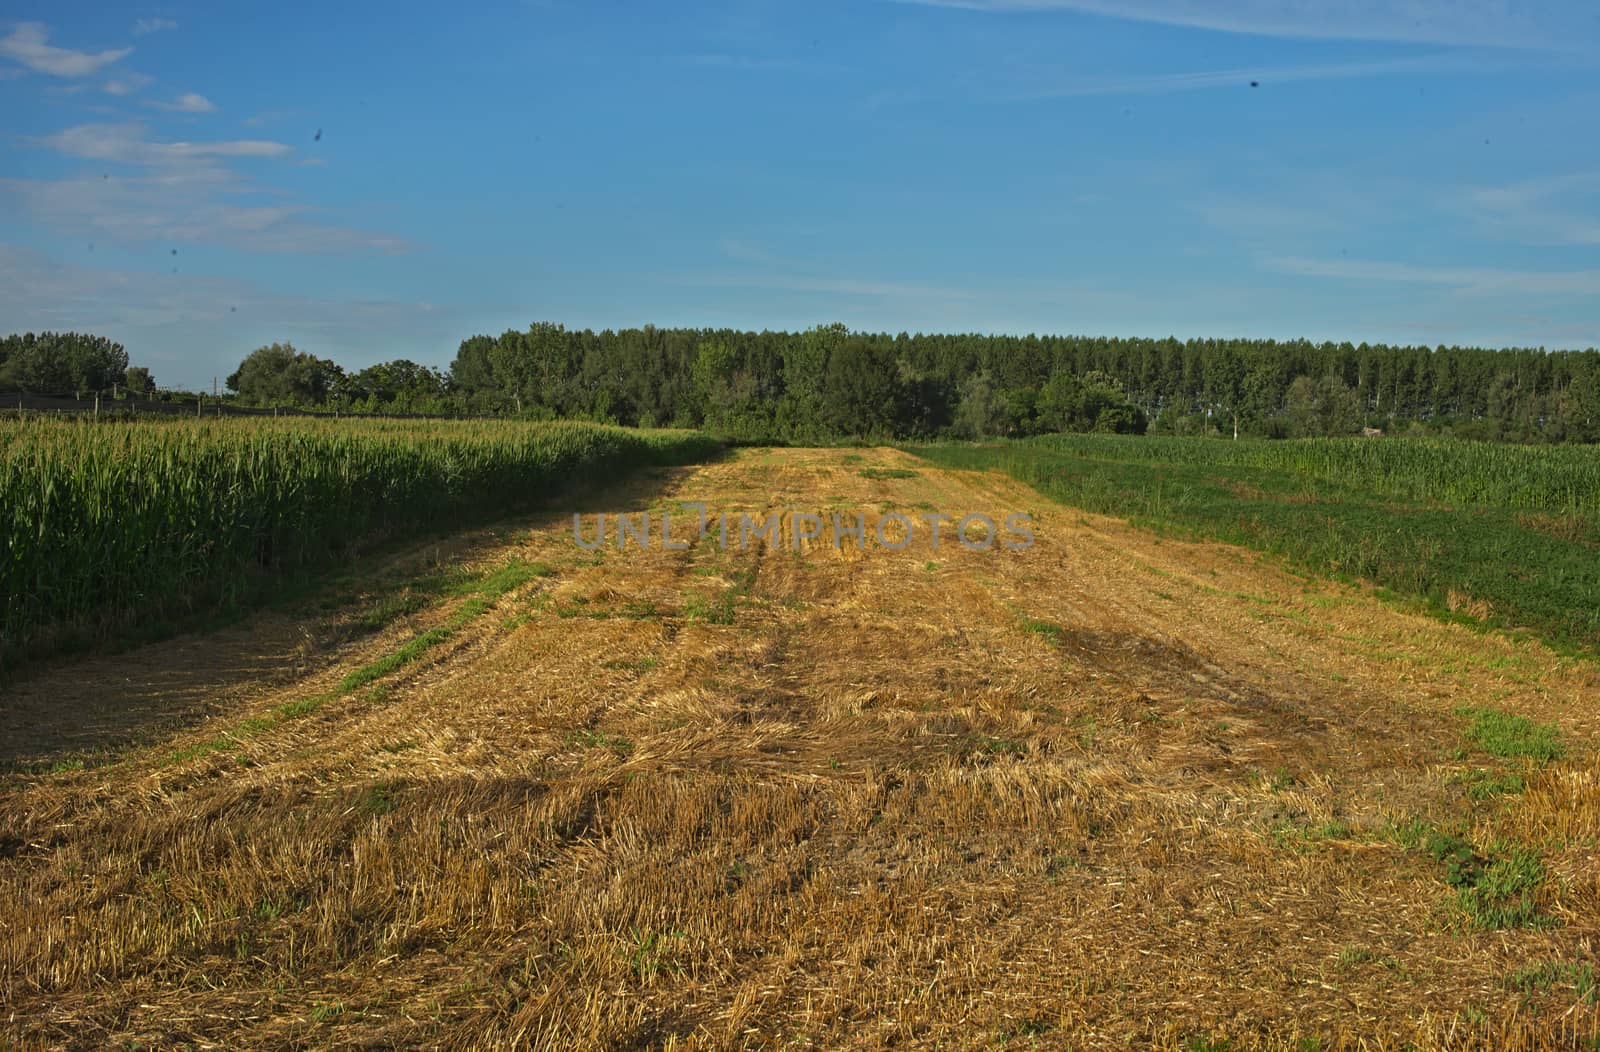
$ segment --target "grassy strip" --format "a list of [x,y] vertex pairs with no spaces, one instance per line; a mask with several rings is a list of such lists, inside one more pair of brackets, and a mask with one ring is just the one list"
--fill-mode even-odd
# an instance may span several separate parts
[[1589,519],[1559,529],[1545,518],[1508,507],[1453,507],[1388,495],[1406,487],[1391,475],[1370,491],[1352,487],[1347,472],[1332,480],[1286,466],[1261,467],[1246,463],[1174,463],[1127,459],[1130,439],[1077,435],[1070,450],[1055,448],[1043,440],[996,445],[911,447],[908,451],[943,467],[1003,471],[1058,501],[1160,530],[1232,543],[1276,554],[1317,573],[1375,582],[1396,595],[1421,601],[1436,616],[1461,623],[1530,630],[1560,650],[1593,655],[1600,651],[1600,554]]
[[333,690],[278,706],[267,715],[246,720],[228,733],[169,753],[163,764],[168,765],[236,749],[242,741],[271,729],[286,721],[311,715],[327,703],[361,689],[416,661],[429,651],[446,642],[493,606],[500,597],[534,579],[551,575],[554,571],[546,565],[517,560],[479,578],[454,579],[449,592],[467,597],[442,624],[417,635],[395,651],[347,674]]

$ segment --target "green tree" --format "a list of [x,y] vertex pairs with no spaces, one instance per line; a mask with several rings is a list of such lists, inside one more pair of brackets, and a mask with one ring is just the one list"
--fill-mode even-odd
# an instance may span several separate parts
[[46,394],[72,394],[80,397],[97,392],[109,393],[123,382],[128,365],[128,356],[123,346],[103,337],[90,334],[45,332],[9,336],[0,343],[0,384],[11,390],[19,389]]
[[827,383],[828,362],[835,349],[844,343],[850,336],[848,328],[840,323],[816,326],[800,334],[790,342],[783,359],[784,394],[778,410],[779,425],[788,437],[795,440],[809,441],[828,437],[823,419],[825,387]]
[[148,368],[135,366],[127,369],[125,375],[125,385],[128,393],[136,397],[147,398],[154,394],[156,387],[153,376]]
[[1047,380],[1040,391],[1036,404],[1037,419],[1040,430],[1046,432],[1063,432],[1089,429],[1081,426],[1084,406],[1084,384],[1076,375],[1065,371],[1058,371]]
[[1330,374],[1315,380],[1306,375],[1299,376],[1290,384],[1286,397],[1286,412],[1294,433],[1300,436],[1335,436],[1352,434],[1360,427],[1360,419],[1357,393],[1351,389],[1338,377]]
[[472,406],[479,408],[495,408],[504,402],[504,392],[495,375],[491,359],[495,338],[484,335],[477,335],[462,341],[448,371],[448,389]]
[[826,430],[834,435],[889,437],[895,434],[904,400],[898,364],[888,348],[859,337],[845,338],[829,355],[824,377],[821,420]]
[[227,387],[238,394],[242,401],[259,405],[281,404],[321,405],[344,377],[343,370],[334,363],[297,350],[290,343],[274,343],[257,349],[245,358],[238,369],[226,379]]
[[369,409],[389,409],[398,412],[425,412],[439,409],[446,390],[445,377],[435,370],[405,359],[372,365],[347,378],[339,392],[351,402],[364,402]]

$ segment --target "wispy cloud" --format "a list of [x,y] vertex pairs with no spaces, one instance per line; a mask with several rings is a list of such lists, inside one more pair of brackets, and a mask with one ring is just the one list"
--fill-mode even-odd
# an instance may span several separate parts
[[719,272],[675,275],[668,279],[671,283],[704,288],[745,288],[801,293],[816,293],[885,299],[950,300],[969,300],[973,294],[967,290],[857,277],[839,277],[825,261],[785,257],[745,238],[725,235],[716,245],[727,258],[750,266],[736,273]]
[[1320,232],[1341,227],[1341,219],[1326,209],[1267,201],[1256,201],[1212,199],[1194,206],[1194,211],[1208,224],[1236,235],[1253,237],[1268,234]]
[[76,125],[41,139],[41,143],[66,155],[86,159],[148,165],[169,164],[216,158],[266,158],[287,156],[293,149],[282,143],[265,140],[240,140],[193,143],[184,141],[164,143],[148,141],[144,124],[134,123]]
[[704,68],[752,72],[807,72],[811,73],[836,71],[839,67],[813,61],[782,57],[770,57],[724,53],[701,53],[675,56],[671,60],[681,64]]
[[252,252],[326,254],[361,252],[402,253],[412,248],[404,239],[324,221],[318,210],[272,196],[229,166],[232,161],[257,158],[282,159],[294,153],[287,145],[271,141],[151,142],[142,123],[79,125],[38,141],[68,157],[135,166],[137,174],[127,175],[97,169],[60,179],[0,179],[0,198],[10,198],[24,215],[51,228],[93,238],[108,238],[131,244],[217,244]]
[[762,248],[743,239],[734,237],[723,237],[718,244],[720,249],[729,258],[743,262],[749,262],[778,265],[784,265],[785,261]]
[[91,75],[131,53],[132,47],[91,53],[56,47],[47,43],[49,31],[42,23],[26,22],[16,26],[10,34],[0,39],[0,56],[10,59],[35,72],[64,77],[78,77]]
[[135,177],[83,176],[57,180],[0,179],[0,197],[11,197],[26,216],[53,228],[91,238],[107,238],[130,244],[215,244],[253,252],[298,254],[405,253],[413,247],[402,238],[322,222],[316,209],[284,202],[261,203],[262,194],[225,169],[207,167],[173,171]]
[[157,32],[178,29],[178,22],[163,18],[141,18],[135,22],[133,31],[135,35],[142,36]]
[[1600,245],[1600,171],[1588,171],[1527,180],[1499,187],[1481,188],[1466,192],[1461,201],[1461,210],[1491,235],[1537,245]]
[[1357,39],[1483,46],[1595,51],[1595,35],[1592,14],[1584,4],[1506,3],[1495,0],[897,0],[902,3],[990,12],[1072,12],[1245,34],[1312,39]]
[[106,81],[102,88],[108,94],[119,97],[123,97],[137,92],[153,82],[153,78],[143,74],[128,72]]
[[[209,387],[211,374],[227,372],[254,346],[269,339],[290,339],[321,354],[337,353],[342,360],[355,361],[371,355],[371,346],[391,347],[409,340],[451,345],[449,336],[466,322],[433,304],[393,300],[279,295],[246,281],[181,272],[177,274],[79,266],[58,262],[32,250],[0,243],[0,315],[22,330],[82,328],[116,334],[138,363],[152,367],[161,383]],[[173,349],[175,343],[193,342],[217,348],[210,357]]]
[[872,279],[845,277],[813,277],[797,275],[721,274],[673,275],[666,279],[669,283],[697,287],[720,288],[746,288],[808,293],[821,293],[854,297],[901,299],[920,299],[944,301],[972,299],[974,294],[968,290]]
[[1123,77],[1081,77],[1058,80],[1036,76],[1032,83],[997,91],[993,98],[1020,100],[1130,94],[1151,94],[1225,88],[1249,88],[1253,84],[1271,86],[1285,83],[1441,72],[1459,64],[1452,56],[1424,56],[1415,58],[1359,63],[1305,65],[1301,66],[1241,68]]
[[285,109],[265,112],[253,115],[244,119],[243,124],[249,127],[257,127],[273,123],[279,123],[294,117],[303,116],[300,110]]
[[214,103],[198,93],[189,92],[181,95],[170,101],[149,100],[147,105],[174,112],[191,113],[207,113],[214,112],[217,108]]
[[1600,296],[1600,270],[1575,270],[1561,271],[1468,267],[1435,267],[1388,261],[1345,259],[1322,259],[1293,256],[1264,258],[1263,265],[1274,271],[1302,276],[1375,283],[1405,283],[1435,286],[1479,295],[1508,294],[1562,296]]

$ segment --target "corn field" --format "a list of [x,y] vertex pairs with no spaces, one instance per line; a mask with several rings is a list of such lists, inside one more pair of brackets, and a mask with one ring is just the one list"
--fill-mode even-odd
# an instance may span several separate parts
[[1367,492],[1417,501],[1586,515],[1600,514],[1600,448],[1588,446],[1525,446],[1426,438],[1324,438],[1281,441],[1259,440],[1234,441],[1173,437],[1135,437],[1096,435],[1050,435],[1026,443],[1057,452],[1099,460],[1196,466],[1239,467],[1281,471]]
[[645,432],[574,422],[222,420],[94,423],[74,420],[27,418],[0,422],[0,659],[51,627],[113,624],[238,599],[263,574],[328,562],[361,543],[488,515],[548,495],[581,478],[608,478],[629,467],[701,459],[717,447],[708,437],[693,432]]

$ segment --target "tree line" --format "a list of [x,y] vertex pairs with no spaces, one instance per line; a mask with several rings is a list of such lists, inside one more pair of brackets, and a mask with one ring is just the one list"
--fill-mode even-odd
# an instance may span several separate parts
[[[469,337],[443,371],[403,359],[351,371],[282,342],[253,351],[227,380],[231,398],[242,404],[392,413],[516,415],[529,418],[582,418],[630,425],[696,427],[747,442],[1009,436],[1065,431],[1290,436],[1354,434],[1369,429],[1441,432],[1489,440],[1600,442],[1600,352],[1264,340],[856,333],[837,323],[797,332],[645,327],[597,332],[538,322],[523,330]],[[151,386],[148,372],[129,367],[120,344],[79,334],[41,334],[0,340],[0,390],[96,390],[114,384]]]
[[464,340],[442,381],[450,397],[477,410],[595,418],[648,426],[696,426],[748,441],[808,441],[839,438],[975,437],[1078,431],[1244,434],[1274,437],[1356,434],[1365,429],[1442,431],[1484,440],[1600,442],[1600,352],[1379,345],[1304,341],[860,333],[835,323],[800,332],[644,328],[597,332],[538,322],[525,330]]

